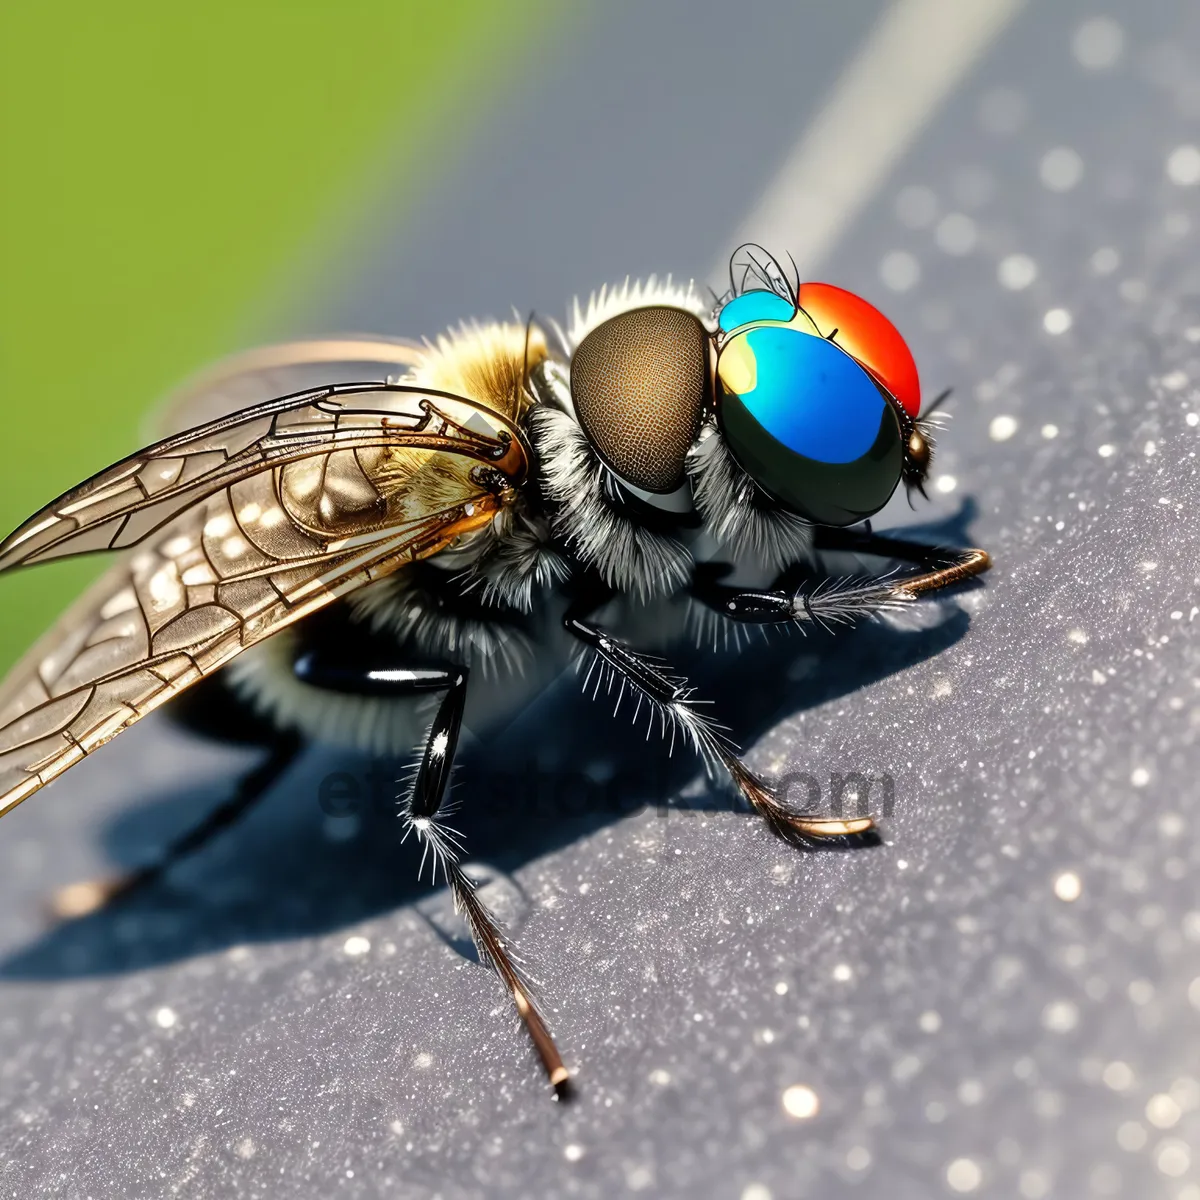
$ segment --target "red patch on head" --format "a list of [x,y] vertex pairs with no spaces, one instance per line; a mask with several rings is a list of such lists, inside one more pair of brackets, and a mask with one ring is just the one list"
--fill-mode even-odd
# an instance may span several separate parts
[[814,321],[822,335],[827,337],[836,328],[835,342],[854,358],[892,394],[912,417],[918,417],[920,409],[920,384],[916,365],[911,352],[896,327],[881,313],[866,301],[849,291],[825,283],[803,283],[799,291],[799,305]]

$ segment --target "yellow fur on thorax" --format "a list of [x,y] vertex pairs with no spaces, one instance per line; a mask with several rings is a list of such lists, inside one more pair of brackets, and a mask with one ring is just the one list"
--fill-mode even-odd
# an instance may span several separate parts
[[411,371],[411,380],[419,384],[465,396],[513,420],[519,420],[528,405],[528,394],[525,385],[527,372],[543,361],[547,354],[545,338],[540,328],[511,324],[487,323],[463,325],[439,336],[436,343],[426,343],[422,350],[423,361]]
[[[404,378],[404,382],[463,396],[516,422],[523,416],[529,404],[526,373],[546,358],[547,350],[544,334],[535,326],[491,323],[465,324],[422,346],[420,360]],[[411,496],[411,509],[416,512],[440,511],[453,501],[478,490],[469,477],[476,464],[464,456],[408,448],[393,450],[383,476],[390,486]]]

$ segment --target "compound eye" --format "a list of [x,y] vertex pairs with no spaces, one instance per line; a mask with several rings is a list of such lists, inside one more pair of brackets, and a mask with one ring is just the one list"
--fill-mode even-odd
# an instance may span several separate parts
[[821,283],[803,283],[799,291],[799,305],[812,319],[821,337],[830,337],[880,381],[913,418],[920,413],[920,384],[916,365],[911,352],[898,330],[886,317],[861,297],[833,285]]
[[604,462],[622,480],[650,493],[670,494],[683,483],[686,456],[697,435],[709,392],[708,335],[700,321],[690,312],[662,305],[624,312],[604,322],[586,336],[573,354],[570,371],[572,400],[582,428]]
[[852,357],[830,341],[781,326],[757,326],[732,336],[721,351],[717,369],[720,391],[718,413],[724,437],[736,459],[764,490],[789,509],[817,524],[845,526],[867,518],[884,506],[901,480],[903,445],[898,417],[878,384]]

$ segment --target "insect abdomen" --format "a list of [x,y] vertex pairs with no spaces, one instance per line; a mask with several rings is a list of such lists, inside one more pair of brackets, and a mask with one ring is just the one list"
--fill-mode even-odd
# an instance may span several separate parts
[[621,313],[605,321],[583,338],[571,361],[571,393],[578,419],[598,454],[617,475],[634,486],[655,493],[670,493],[683,483],[685,458],[697,435],[710,388],[708,334],[697,316],[676,307],[652,306]]

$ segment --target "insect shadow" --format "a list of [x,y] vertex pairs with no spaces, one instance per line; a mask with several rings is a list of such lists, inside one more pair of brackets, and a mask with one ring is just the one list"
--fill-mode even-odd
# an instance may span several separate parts
[[[469,937],[444,918],[448,902],[432,902],[428,878],[417,880],[418,848],[401,844],[403,825],[397,818],[398,765],[313,749],[306,751],[250,815],[153,885],[86,917],[56,925],[0,962],[0,980],[59,980],[143,969],[248,943],[320,935],[411,904],[432,930],[468,958],[476,957]],[[503,880],[523,864],[647,806],[681,820],[689,810],[727,811],[732,803],[725,788],[696,784],[703,770],[686,746],[668,756],[659,736],[631,731],[629,699],[614,721],[611,702],[585,696],[573,671],[561,677],[497,737],[461,744],[451,824],[464,835],[468,863],[486,863]],[[796,713],[836,699],[943,652],[967,632],[969,616],[951,604],[933,626],[903,631],[888,623],[866,623],[833,636],[823,631],[755,636],[737,653],[676,658],[700,693],[717,699],[716,709],[745,748]],[[124,870],[138,864],[147,847],[184,828],[228,797],[229,779],[131,799],[128,807],[102,830],[103,845],[109,860]],[[967,498],[953,516],[935,524],[906,527],[905,534],[932,544],[964,544],[977,506]]]

